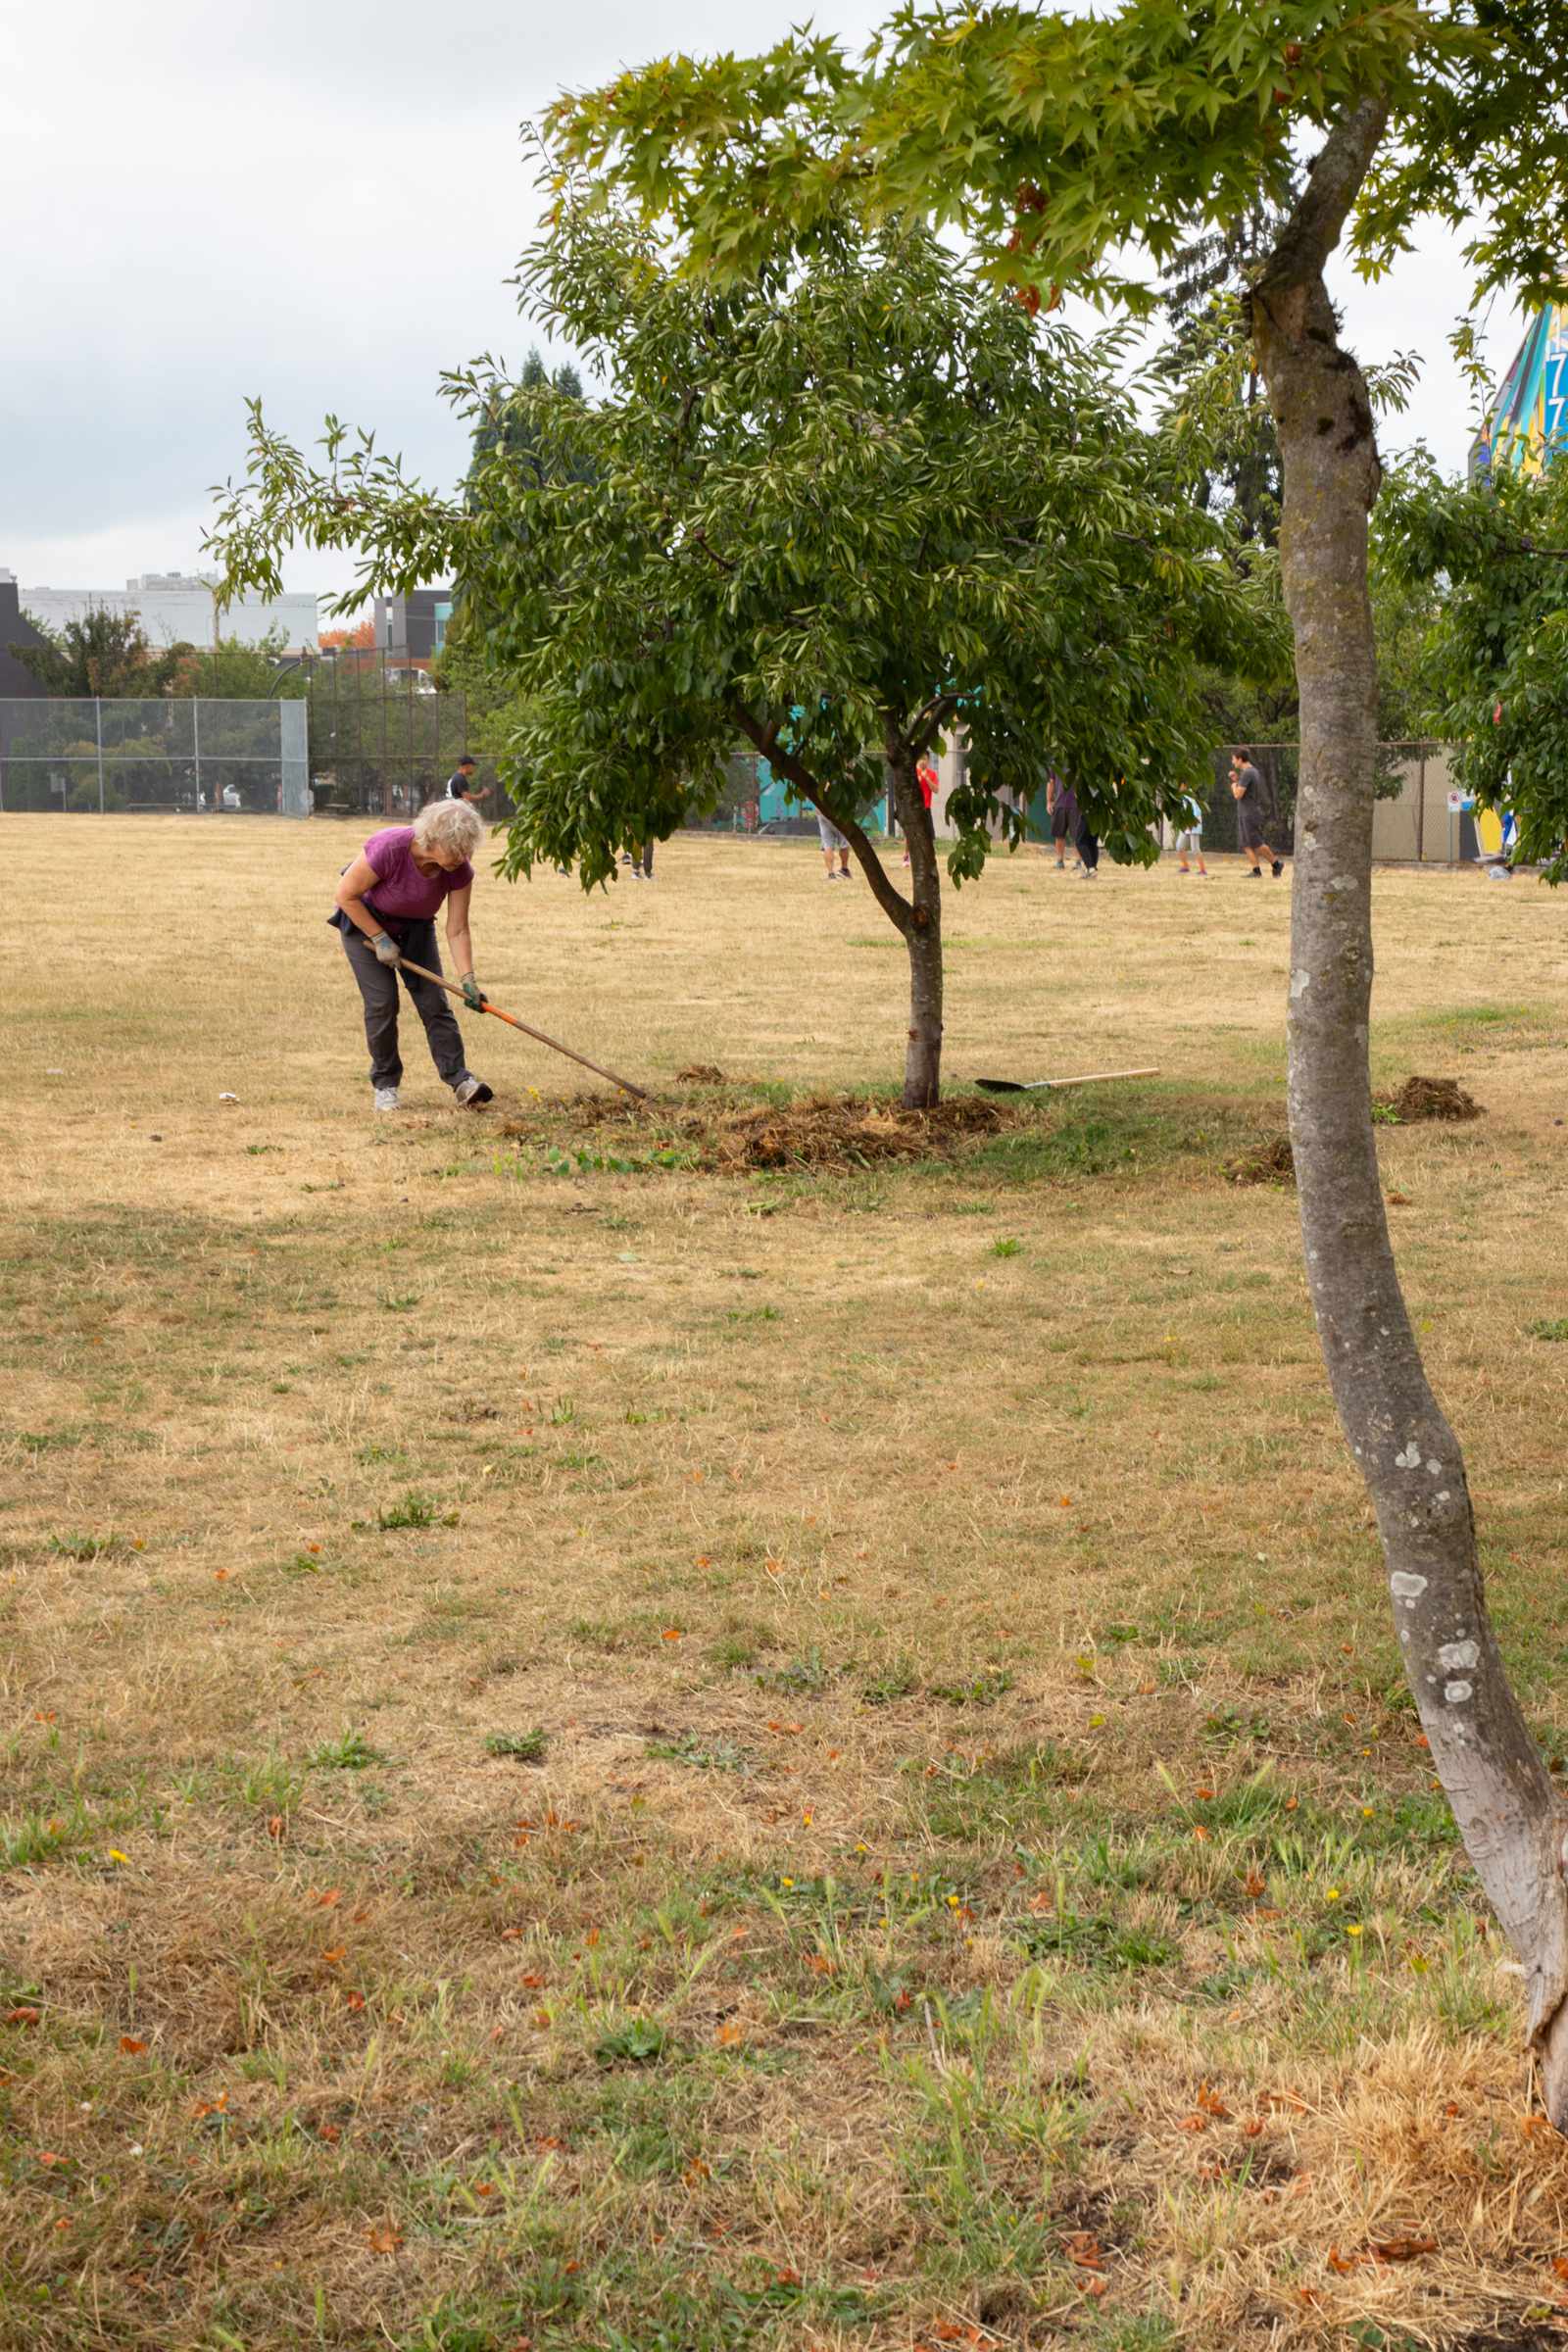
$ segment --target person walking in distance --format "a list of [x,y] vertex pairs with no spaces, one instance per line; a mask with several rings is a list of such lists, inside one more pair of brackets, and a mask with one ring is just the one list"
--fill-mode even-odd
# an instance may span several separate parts
[[1188,796],[1182,804],[1183,821],[1179,822],[1174,835],[1174,845],[1178,858],[1177,874],[1188,875],[1194,870],[1189,862],[1190,856],[1196,856],[1198,878],[1209,878],[1202,852],[1201,837],[1202,808],[1197,796]]
[[1100,840],[1082,809],[1076,808],[1076,823],[1075,846],[1080,863],[1077,879],[1097,880],[1100,858]]
[[1260,857],[1269,859],[1272,876],[1277,879],[1283,873],[1283,860],[1277,857],[1265,838],[1263,805],[1264,786],[1261,773],[1253,763],[1249,746],[1236,747],[1230,769],[1230,788],[1237,805],[1239,845],[1250,858],[1250,874],[1246,878],[1261,878]]
[[[850,853],[847,839],[828,817],[817,810],[817,825],[828,882],[851,879],[849,868]],[[837,870],[835,866],[835,854],[838,859]]]
[[1053,770],[1048,772],[1047,789],[1047,808],[1051,821],[1051,832],[1055,852],[1054,870],[1065,871],[1065,851],[1069,842],[1076,844],[1079,822],[1076,799],[1071,789]]
[[[929,813],[932,808],[934,796],[939,784],[939,773],[928,757],[917,763],[915,772],[925,809]],[[909,855],[906,849],[903,860],[904,865],[908,865],[910,861]]]
[[475,783],[476,764],[471,755],[466,752],[461,756],[447,786],[447,797],[453,800],[467,801],[476,805],[488,798],[489,786]]

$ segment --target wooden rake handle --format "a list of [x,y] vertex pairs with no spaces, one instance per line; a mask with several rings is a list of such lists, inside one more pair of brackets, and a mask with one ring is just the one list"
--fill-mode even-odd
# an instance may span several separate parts
[[[486,998],[480,1008],[537,1042],[608,1080],[637,1101],[651,1100],[647,1091],[501,1008]],[[438,986],[454,997],[466,1001],[461,986],[404,956],[399,967]]]

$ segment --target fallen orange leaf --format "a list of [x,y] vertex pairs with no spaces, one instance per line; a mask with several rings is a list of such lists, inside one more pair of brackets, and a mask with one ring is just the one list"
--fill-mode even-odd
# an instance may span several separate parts
[[743,2029],[738,2023],[728,2022],[719,2026],[715,2034],[715,2042],[722,2046],[733,2046],[742,2042],[744,2038]]
[[1435,2253],[1438,2249],[1438,2240],[1432,2236],[1406,2235],[1384,2241],[1372,2241],[1370,2249],[1372,2258],[1379,2263],[1390,2264],[1404,2263]]
[[383,2254],[395,2253],[403,2243],[403,2233],[388,2224],[379,2226],[367,2232],[367,2240],[371,2250]]
[[148,2048],[146,2040],[127,2034],[120,2036],[120,2050],[125,2054],[140,2054]]

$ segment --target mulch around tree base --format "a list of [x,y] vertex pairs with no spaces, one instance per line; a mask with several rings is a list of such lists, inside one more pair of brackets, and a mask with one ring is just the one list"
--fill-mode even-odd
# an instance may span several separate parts
[[1240,1185],[1294,1185],[1296,1178],[1293,1148],[1289,1136],[1282,1133],[1264,1139],[1227,1164],[1225,1174],[1230,1182]]
[[558,1140],[564,1130],[595,1133],[612,1149],[617,1143],[689,1152],[689,1165],[719,1173],[873,1164],[949,1156],[965,1139],[987,1137],[1018,1122],[1021,1113],[980,1099],[959,1096],[922,1111],[855,1097],[822,1097],[783,1105],[750,1103],[726,1109],[668,1102],[633,1107],[591,1097],[542,1103],[537,1111],[502,1122],[501,1132],[511,1139],[537,1144]]
[[1485,1109],[1453,1079],[1411,1075],[1397,1091],[1374,1096],[1375,1103],[1390,1110],[1401,1124],[1428,1120],[1467,1121],[1485,1114]]
[[[1385,1111],[1395,1123],[1405,1124],[1431,1120],[1469,1121],[1485,1115],[1485,1109],[1455,1080],[1412,1074],[1397,1090],[1374,1095],[1374,1106]],[[1265,1138],[1226,1165],[1225,1174],[1231,1183],[1292,1185],[1297,1181],[1293,1149],[1288,1134],[1280,1133]]]

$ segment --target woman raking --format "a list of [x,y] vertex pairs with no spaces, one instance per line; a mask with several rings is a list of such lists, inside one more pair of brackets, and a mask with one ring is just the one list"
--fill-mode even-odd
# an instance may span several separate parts
[[[345,952],[362,997],[375,1111],[396,1111],[403,1069],[398,1041],[399,970],[404,955],[434,972],[441,971],[434,919],[445,903],[447,940],[466,1002],[477,1012],[484,1001],[474,975],[468,917],[473,874],[470,860],[484,839],[484,822],[466,801],[450,799],[430,803],[411,826],[393,826],[373,834],[340,879],[332,921],[342,934]],[[459,1024],[442,990],[403,968],[401,980],[420,1019],[437,1071],[461,1104],[475,1109],[492,1100],[492,1090],[466,1068]]]

